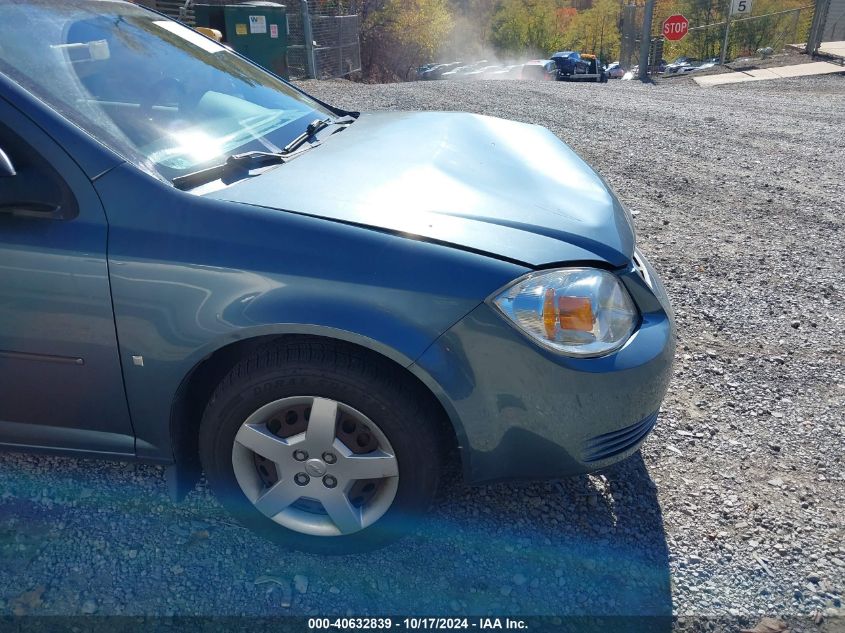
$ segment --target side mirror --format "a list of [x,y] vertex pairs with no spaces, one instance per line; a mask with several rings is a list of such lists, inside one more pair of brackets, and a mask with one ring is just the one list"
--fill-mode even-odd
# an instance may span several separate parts
[[7,154],[0,147],[0,178],[4,177],[8,177],[15,176],[16,172],[12,163]]

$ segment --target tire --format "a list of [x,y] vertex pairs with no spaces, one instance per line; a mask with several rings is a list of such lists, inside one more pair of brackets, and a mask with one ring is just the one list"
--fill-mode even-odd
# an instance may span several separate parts
[[[372,550],[397,539],[418,525],[418,517],[429,508],[436,494],[442,461],[438,411],[414,383],[383,358],[348,345],[316,339],[306,339],[261,350],[238,363],[217,388],[204,413],[200,428],[200,458],[210,485],[220,502],[244,525],[282,545],[304,551],[339,554]],[[386,468],[373,479],[357,479],[358,471],[347,470],[365,465],[369,474],[376,460]],[[299,494],[292,481],[301,487],[303,498],[288,504],[291,495]],[[329,515],[329,508],[342,508],[341,514]],[[330,423],[334,439],[327,439]]]

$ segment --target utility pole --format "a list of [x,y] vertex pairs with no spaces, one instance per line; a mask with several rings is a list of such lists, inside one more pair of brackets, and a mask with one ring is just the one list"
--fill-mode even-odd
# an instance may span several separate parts
[[602,18],[601,31],[600,35],[599,52],[598,57],[600,61],[604,61],[603,46],[603,42],[605,23],[605,16],[603,13]]
[[651,42],[651,36],[654,6],[654,0],[646,0],[641,38],[639,69],[639,79],[643,81],[648,81],[649,59],[649,53]]

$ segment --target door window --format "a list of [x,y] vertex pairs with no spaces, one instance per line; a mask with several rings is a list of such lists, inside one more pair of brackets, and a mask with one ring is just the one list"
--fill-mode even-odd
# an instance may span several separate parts
[[74,218],[79,213],[77,203],[70,189],[55,169],[20,137],[4,125],[0,123],[0,147],[9,160],[15,174],[0,174],[0,216],[27,217],[60,220],[68,220]]

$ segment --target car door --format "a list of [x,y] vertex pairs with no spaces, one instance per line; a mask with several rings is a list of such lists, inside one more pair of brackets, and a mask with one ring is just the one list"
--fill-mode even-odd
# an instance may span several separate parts
[[107,224],[102,206],[92,184],[67,153],[29,119],[0,97],[0,147],[8,158],[0,172],[0,445],[128,455],[134,453],[134,440],[119,361],[107,266]]

